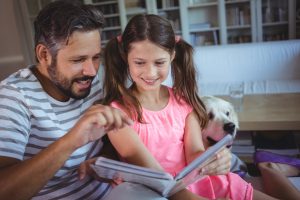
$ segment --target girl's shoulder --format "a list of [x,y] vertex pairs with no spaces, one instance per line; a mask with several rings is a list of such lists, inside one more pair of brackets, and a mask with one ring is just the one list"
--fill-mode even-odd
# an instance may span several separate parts
[[128,110],[124,107],[126,106],[121,105],[119,102],[115,101],[114,101],[110,103],[110,106],[114,108],[116,108],[120,110],[121,110],[127,114],[128,114]]
[[124,111],[126,110],[125,107],[116,101],[114,101],[110,103],[110,106],[114,108],[117,108]]
[[177,107],[177,108],[185,111],[190,112],[193,110],[192,106],[185,101],[184,97],[180,96],[175,96],[175,93],[174,88],[167,87],[169,91],[169,97],[170,95],[169,100],[170,104],[172,104],[172,105]]
[[163,86],[168,90],[169,96],[170,99],[175,99],[175,97],[174,88],[167,86]]
[[187,102],[183,99],[185,98],[179,95],[180,94],[175,94],[175,89],[167,86],[164,86],[168,89],[169,95],[170,100],[174,101],[180,104],[187,104]]

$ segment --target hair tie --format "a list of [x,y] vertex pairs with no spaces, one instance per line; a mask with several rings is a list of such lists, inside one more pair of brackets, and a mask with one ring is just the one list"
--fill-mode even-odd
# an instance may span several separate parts
[[122,41],[122,35],[118,35],[117,38],[117,40],[120,44]]
[[181,40],[181,36],[180,35],[176,35],[175,38],[175,43],[177,43]]

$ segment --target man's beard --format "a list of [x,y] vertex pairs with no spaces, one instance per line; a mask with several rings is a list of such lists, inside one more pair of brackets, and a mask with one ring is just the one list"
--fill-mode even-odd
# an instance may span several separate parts
[[88,96],[90,94],[91,86],[85,90],[77,93],[72,89],[72,85],[77,81],[91,80],[91,84],[94,78],[94,77],[89,76],[85,76],[71,80],[68,79],[58,72],[57,67],[57,62],[56,58],[53,58],[51,64],[47,69],[51,80],[58,89],[65,95],[71,98],[79,100],[84,98]]

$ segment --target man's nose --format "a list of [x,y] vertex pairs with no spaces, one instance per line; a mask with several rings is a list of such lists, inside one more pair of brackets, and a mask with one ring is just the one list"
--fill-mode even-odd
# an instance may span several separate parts
[[93,62],[92,60],[86,60],[86,61],[83,65],[83,75],[90,76],[95,76],[97,72]]

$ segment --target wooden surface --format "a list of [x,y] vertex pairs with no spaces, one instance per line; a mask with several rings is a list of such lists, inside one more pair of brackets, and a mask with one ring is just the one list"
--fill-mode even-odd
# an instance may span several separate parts
[[[267,130],[300,130],[300,93],[292,93],[288,94],[272,94],[264,95],[266,94],[258,95],[245,95],[243,101],[243,110],[240,112],[238,112],[239,121],[240,125],[240,130],[250,130],[254,131]],[[222,97],[225,99],[230,101],[229,97]]]

